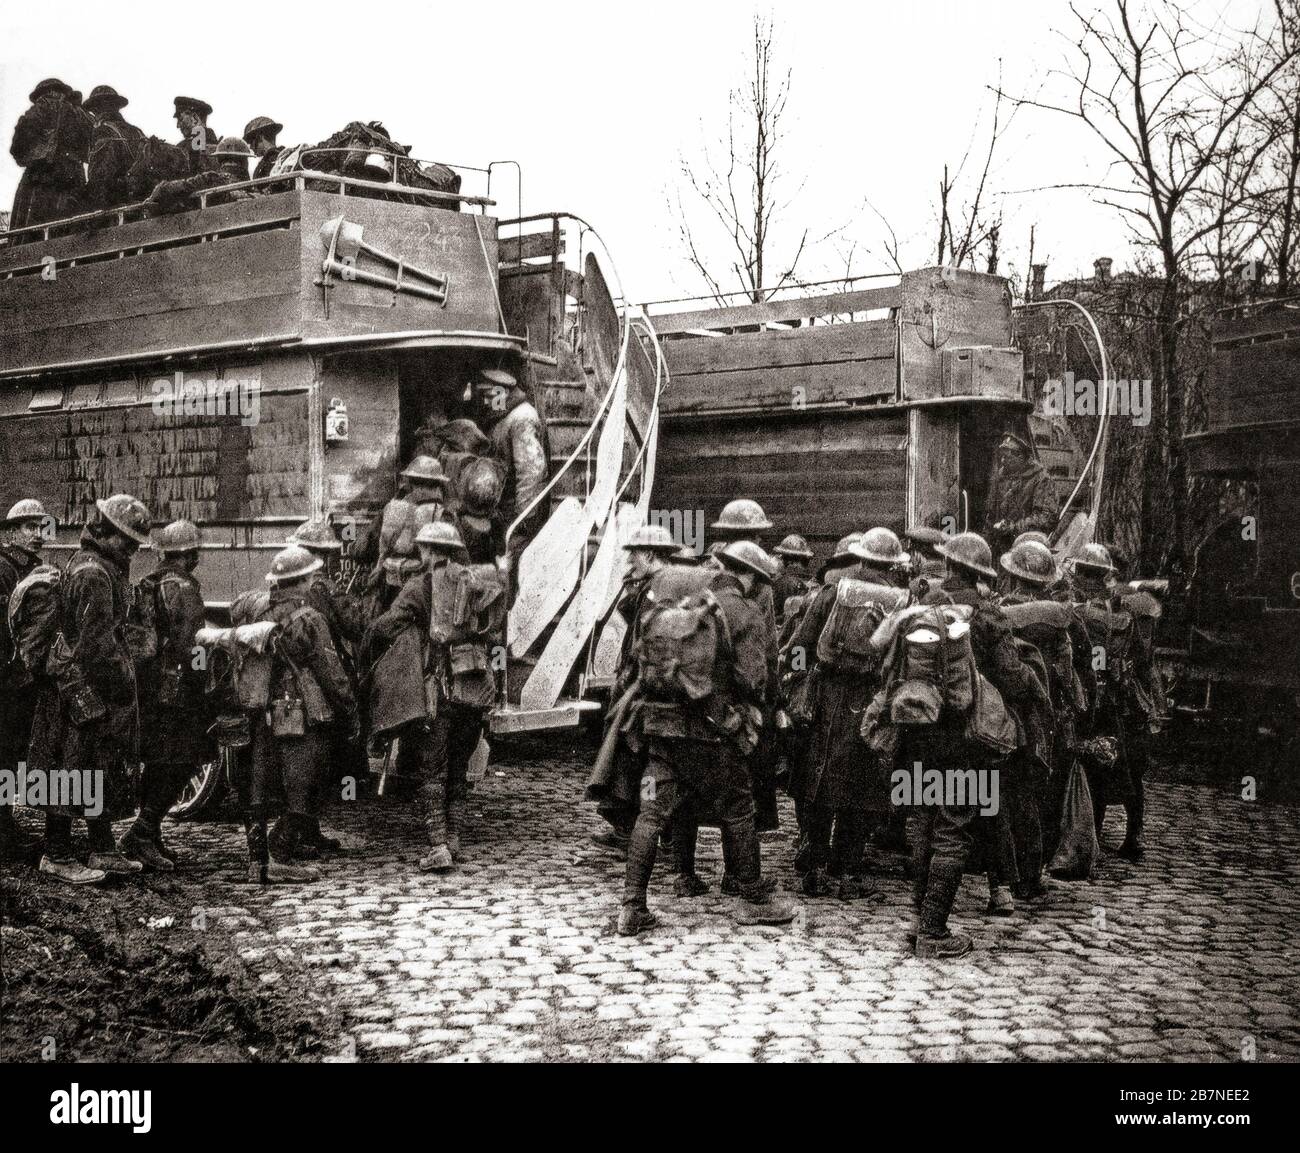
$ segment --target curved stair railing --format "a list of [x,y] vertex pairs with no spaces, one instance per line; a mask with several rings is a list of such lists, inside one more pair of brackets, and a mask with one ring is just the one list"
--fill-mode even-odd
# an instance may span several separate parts
[[[587,654],[581,677],[589,676],[599,627],[608,618],[624,577],[625,556],[620,544],[633,529],[646,521],[654,476],[660,395],[667,379],[665,362],[649,319],[628,304],[613,303],[596,252],[588,252],[584,262],[583,299],[578,312],[580,341],[596,340],[595,310],[602,307],[618,313],[618,345],[609,379],[595,411],[578,442],[553,471],[546,486],[513,520],[506,530],[507,543],[543,502],[551,502],[563,480],[581,475],[580,495],[564,496],[520,555],[513,575],[514,599],[507,622],[507,663],[535,654],[535,662],[519,692],[518,708],[529,713],[555,708],[580,658]],[[645,370],[634,373],[629,366],[639,358],[654,376],[647,417],[631,462],[627,461],[627,440],[638,435],[628,407],[635,407],[646,384]],[[580,254],[588,237],[595,239],[614,278],[618,300],[627,301],[617,270],[599,233],[580,217],[560,214],[581,228]],[[653,362],[640,341],[644,338],[654,350]],[[624,499],[636,484],[636,500]]]

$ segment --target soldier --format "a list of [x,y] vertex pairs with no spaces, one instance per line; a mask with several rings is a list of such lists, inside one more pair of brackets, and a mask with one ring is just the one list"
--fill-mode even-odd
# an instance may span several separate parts
[[206,124],[213,110],[205,101],[185,96],[177,96],[174,100],[174,118],[182,138],[178,144],[187,156],[191,175],[214,170],[219,166],[211,154],[219,139],[218,134]]
[[[11,633],[7,609],[15,589],[40,562],[40,554],[51,519],[39,501],[25,498],[13,505],[0,525],[0,770],[16,773],[20,764],[26,761],[37,691],[34,679],[24,666]],[[0,804],[0,858],[21,859],[36,845],[20,836],[11,807]]]
[[[148,199],[152,210],[163,215],[198,207],[200,193],[247,181],[249,177],[248,166],[251,151],[241,139],[232,136],[223,138],[207,153],[216,167],[204,169],[185,178],[160,182],[153,190]],[[214,206],[239,202],[254,198],[254,191],[246,188],[235,188],[214,193],[207,198],[207,206]]]
[[1007,550],[1018,535],[1029,530],[1050,531],[1056,523],[1058,509],[1051,477],[1036,456],[1032,441],[1025,435],[1007,432],[997,447],[986,505],[985,534],[990,545],[999,552]]
[[474,420],[462,417],[446,422],[434,420],[427,421],[418,428],[416,434],[418,452],[436,456],[454,485],[459,487],[461,467],[474,460],[493,455],[493,443]]
[[134,662],[124,637],[130,603],[129,566],[139,547],[150,545],[148,512],[140,501],[124,493],[97,500],[97,514],[82,531],[79,547],[68,562],[60,582],[59,634],[45,662],[50,677],[41,687],[31,744],[30,767],[48,771],[58,768],[97,785],[99,794],[94,803],[78,808],[52,803],[46,814],[46,844],[39,870],[73,884],[93,880],[72,856],[72,817],[84,815],[90,839],[89,871],[125,875],[141,871],[142,864],[123,855],[114,842],[112,821],[133,812],[129,768],[138,761],[138,701]]
[[204,605],[200,585],[194,573],[199,561],[200,536],[196,524],[181,519],[160,530],[154,543],[162,555],[158,567],[135,586],[136,601],[148,603],[155,633],[155,656],[137,664],[141,721],[151,737],[145,748],[141,806],[137,819],[117,845],[122,854],[150,870],[173,871],[178,857],[162,842],[161,823],[198,767],[217,756],[206,733],[211,723],[205,698],[205,673],[194,665],[195,634],[204,624]]
[[496,459],[480,457],[467,462],[460,470],[457,488],[457,521],[471,562],[477,564],[492,564],[505,553],[505,526],[499,513],[505,484],[505,469]]
[[276,160],[283,150],[277,143],[278,134],[283,130],[283,125],[266,116],[258,116],[249,121],[245,127],[242,138],[257,158],[257,163],[252,174],[253,180],[270,176]]
[[911,560],[911,579],[909,588],[913,598],[919,601],[933,588],[941,584],[945,574],[945,563],[937,549],[947,539],[940,529],[924,526],[916,526],[907,530],[904,535],[910,546]]
[[[273,647],[270,709],[253,717],[252,768],[245,801],[250,883],[297,883],[317,879],[316,870],[293,867],[293,859],[313,855],[312,829],[318,829],[321,774],[328,769],[332,731],[337,725],[350,740],[359,734],[356,704],[351,685],[333,643],[326,619],[309,604],[309,580],[322,566],[321,559],[295,544],[278,552],[266,577],[271,594],[256,619],[277,624],[279,631]],[[268,835],[267,818],[271,803],[282,790],[287,808]]]
[[421,871],[450,871],[459,855],[470,760],[484,732],[486,715],[496,695],[488,649],[504,620],[504,590],[493,569],[469,569],[456,558],[464,555],[464,545],[454,524],[433,521],[421,527],[417,541],[425,568],[407,581],[391,608],[374,622],[371,630],[380,641],[392,641],[407,629],[416,629],[423,647],[429,719],[416,733],[425,822],[431,852],[419,861]]
[[[1122,803],[1126,813],[1126,834],[1118,854],[1136,861],[1143,855],[1144,789],[1143,781],[1150,716],[1133,706],[1140,667],[1146,677],[1153,657],[1152,646],[1155,612],[1136,596],[1124,597],[1113,588],[1114,567],[1108,548],[1094,542],[1084,546],[1073,562],[1074,607],[1088,631],[1094,684],[1088,715],[1080,726],[1080,750],[1092,796],[1099,843],[1107,805]],[[1132,755],[1135,733],[1137,740],[1137,756]]]
[[[612,706],[605,717],[605,743],[619,738],[611,736],[610,730],[620,726],[624,717],[623,698],[637,681],[636,651],[643,614],[654,601],[651,590],[656,576],[672,563],[678,548],[667,528],[656,525],[638,526],[623,546],[627,556],[627,566],[621,593],[615,607],[626,626],[620,649],[617,675],[611,695]],[[624,747],[611,755],[614,759],[605,770],[599,762],[588,783],[588,798],[597,800],[597,812],[611,827],[591,837],[595,844],[621,854],[626,854],[636,814],[634,783],[620,776],[640,766],[640,759]]]
[[774,551],[781,564],[780,572],[773,584],[774,610],[778,620],[784,623],[787,603],[793,597],[806,595],[812,583],[809,568],[813,555],[804,537],[795,533],[786,536]]
[[889,810],[887,796],[860,739],[861,714],[878,687],[879,657],[869,642],[883,616],[907,604],[909,594],[893,585],[893,571],[908,561],[900,540],[891,530],[877,526],[846,547],[853,563],[830,569],[820,590],[804,616],[786,658],[799,653],[811,683],[811,743],[798,775],[800,821],[809,834],[803,889],[809,895],[836,894],[847,900],[864,895],[861,867],[871,812],[882,816]]
[[[647,758],[640,808],[629,847],[618,933],[633,936],[657,924],[646,903],[660,835],[672,818],[682,881],[701,893],[703,884],[693,873],[694,822],[701,807],[709,809],[722,826],[725,890],[738,893],[737,919],[744,923],[788,923],[796,915],[792,903],[772,895],[772,887],[763,880],[752,793],[744,760],[757,743],[767,676],[763,617],[754,597],[755,589],[771,581],[776,566],[753,542],[731,542],[720,555],[725,570],[713,578],[710,594],[659,608],[645,620],[643,638],[662,623],[666,630],[642,651],[645,692],[638,723]],[[702,666],[683,661],[684,652],[672,652],[671,638],[696,633],[682,629],[678,615],[693,615],[702,630],[711,621],[716,641]],[[680,675],[703,676],[705,666],[710,683],[686,689]]]
[[[773,588],[769,582],[757,586],[756,594],[765,625],[767,665],[767,692],[760,740],[749,764],[752,779],[758,829],[762,832],[776,830],[779,825],[776,800],[779,750],[776,735],[777,714],[780,708],[780,686],[778,678],[779,640]],[[740,497],[727,503],[710,529],[714,542],[710,547],[709,563],[717,570],[726,570],[720,555],[728,542],[746,541],[761,547],[763,535],[774,527],[758,502]]]
[[95,126],[90,145],[86,197],[86,207],[92,209],[107,209],[131,203],[148,191],[137,187],[132,171],[141,155],[146,137],[141,130],[124,119],[120,111],[129,103],[110,86],[102,85],[94,88],[84,103],[84,108],[95,117]]
[[[544,425],[538,412],[512,374],[500,369],[480,370],[475,387],[476,402],[485,427],[489,429],[496,456],[507,469],[500,514],[508,527],[536,499],[546,486],[549,471]],[[512,566],[527,543],[545,520],[550,510],[540,506],[517,530],[508,545]]]
[[[997,575],[987,542],[977,534],[968,532],[955,535],[938,547],[947,564],[943,583],[930,591],[921,603],[967,605],[974,609],[970,625],[971,646],[976,665],[1012,707],[1027,701],[1046,699],[1046,689],[1018,655],[1009,623],[980,580],[993,581]],[[977,812],[973,806],[944,804],[919,806],[909,822],[913,854],[913,897],[918,916],[916,955],[925,959],[964,956],[973,946],[968,935],[949,931],[948,921],[971,847],[971,826]],[[956,771],[988,770],[985,757],[964,737],[965,717],[945,707],[935,725],[917,725],[905,738],[905,763]]]
[[1040,656],[1051,699],[1051,708],[1028,707],[1023,715],[1027,733],[1027,747],[1016,755],[1016,767],[1002,786],[1001,803],[1009,809],[1019,879],[1012,892],[1015,898],[1035,899],[1045,894],[1041,869],[1057,846],[1066,782],[1074,749],[1074,652],[1077,645],[1087,646],[1087,634],[1068,607],[1048,598],[1046,589],[1058,579],[1058,565],[1045,543],[1023,538],[999,559],[1010,584],[1001,602],[1017,639]]
[[415,539],[422,525],[438,521],[455,524],[450,483],[439,462],[430,455],[417,455],[403,470],[400,477],[410,485],[406,494],[391,499],[357,547],[358,562],[374,564],[366,586],[372,601],[370,616],[376,616],[390,606],[408,578],[420,571],[421,563]]
[[[362,600],[338,587],[338,565],[344,548],[329,519],[313,519],[302,524],[290,535],[288,543],[299,546],[321,561],[321,567],[307,577],[306,602],[324,618],[335,650],[346,672],[355,699],[360,700],[356,658],[368,624]],[[350,739],[349,726],[340,717],[330,729],[331,754],[329,760],[333,773],[363,779],[369,770],[364,746],[360,740]],[[315,815],[303,826],[302,855],[310,858],[314,851],[339,852],[342,842],[322,833],[319,815]],[[318,814],[323,805],[323,794],[313,809]]]
[[73,98],[73,90],[59,79],[42,80],[29,95],[33,105],[18,119],[11,145],[11,154],[23,172],[16,191],[9,222],[11,231],[74,215],[84,206],[85,177],[83,165],[89,154],[93,123],[89,114]]

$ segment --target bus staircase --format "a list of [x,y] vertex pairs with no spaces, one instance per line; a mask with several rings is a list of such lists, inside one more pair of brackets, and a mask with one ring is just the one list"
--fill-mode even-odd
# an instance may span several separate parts
[[[612,611],[624,579],[626,556],[620,545],[630,532],[646,522],[654,479],[660,397],[669,377],[653,326],[638,307],[627,304],[616,270],[598,234],[584,221],[566,213],[502,222],[503,230],[519,226],[519,238],[502,237],[502,257],[517,259],[502,268],[502,281],[543,280],[564,303],[556,309],[548,351],[531,355],[537,399],[546,420],[551,466],[547,487],[506,529],[510,540],[539,504],[550,510],[544,524],[522,552],[512,576],[512,605],[508,615],[503,698],[491,715],[491,732],[507,733],[575,725],[600,706],[591,695],[611,684],[623,633],[622,620]],[[530,349],[548,346],[529,329]],[[526,259],[528,252],[542,252],[541,261]],[[550,244],[537,241],[550,233]],[[606,272],[617,289],[612,294]]]

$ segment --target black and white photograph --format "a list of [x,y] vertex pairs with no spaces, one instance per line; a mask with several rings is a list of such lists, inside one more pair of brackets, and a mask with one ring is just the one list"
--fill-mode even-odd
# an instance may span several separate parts
[[[47,1086],[19,1102],[32,1125],[218,1136],[263,1065],[291,1066],[296,1095],[367,1094],[372,1082],[317,1066],[369,1066],[391,1093],[421,1092],[402,1065],[873,1063],[873,1110],[985,1066],[971,1135],[1025,1123],[1109,1139],[1119,1128],[1242,1129],[1271,1102],[1262,1080],[1300,1055],[1300,0],[735,0],[698,4],[179,3],[50,0],[0,7],[0,684],[0,1063]],[[175,1082],[149,1079],[198,1062],[218,1075]]]

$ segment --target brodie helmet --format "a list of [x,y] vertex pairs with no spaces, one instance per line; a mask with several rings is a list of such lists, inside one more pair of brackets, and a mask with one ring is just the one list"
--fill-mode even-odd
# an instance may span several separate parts
[[982,536],[974,532],[964,532],[954,536],[936,548],[937,552],[949,562],[990,578],[996,578],[997,573],[993,566],[991,548]]
[[759,532],[769,530],[774,527],[757,501],[741,498],[728,502],[722,509],[718,519],[711,527],[715,531],[730,531]]
[[136,498],[127,494],[115,494],[106,498],[97,500],[96,506],[101,516],[121,533],[141,545],[147,547],[151,545],[149,534],[151,523],[149,514],[143,503]]
[[768,583],[777,575],[777,566],[770,556],[759,546],[750,541],[737,541],[729,543],[718,555],[727,567],[752,573]]
[[655,552],[676,553],[679,547],[668,529],[660,525],[645,525],[637,528],[623,545],[624,550],[638,549]]
[[908,557],[897,535],[886,527],[874,527],[865,532],[859,540],[850,544],[848,551],[854,556],[867,562],[884,565],[897,565],[907,561]]
[[1013,576],[1040,587],[1053,583],[1059,576],[1058,566],[1049,548],[1038,540],[1020,540],[1000,558],[1001,567]]
[[801,535],[794,532],[785,537],[773,551],[778,555],[795,559],[811,560],[813,555],[806,539]]
[[157,548],[164,554],[179,553],[194,551],[200,547],[200,536],[198,528],[193,522],[182,519],[170,523],[158,532],[155,542]]
[[265,578],[266,582],[274,586],[299,580],[323,568],[323,561],[303,547],[296,545],[290,545],[276,554],[270,569]]

